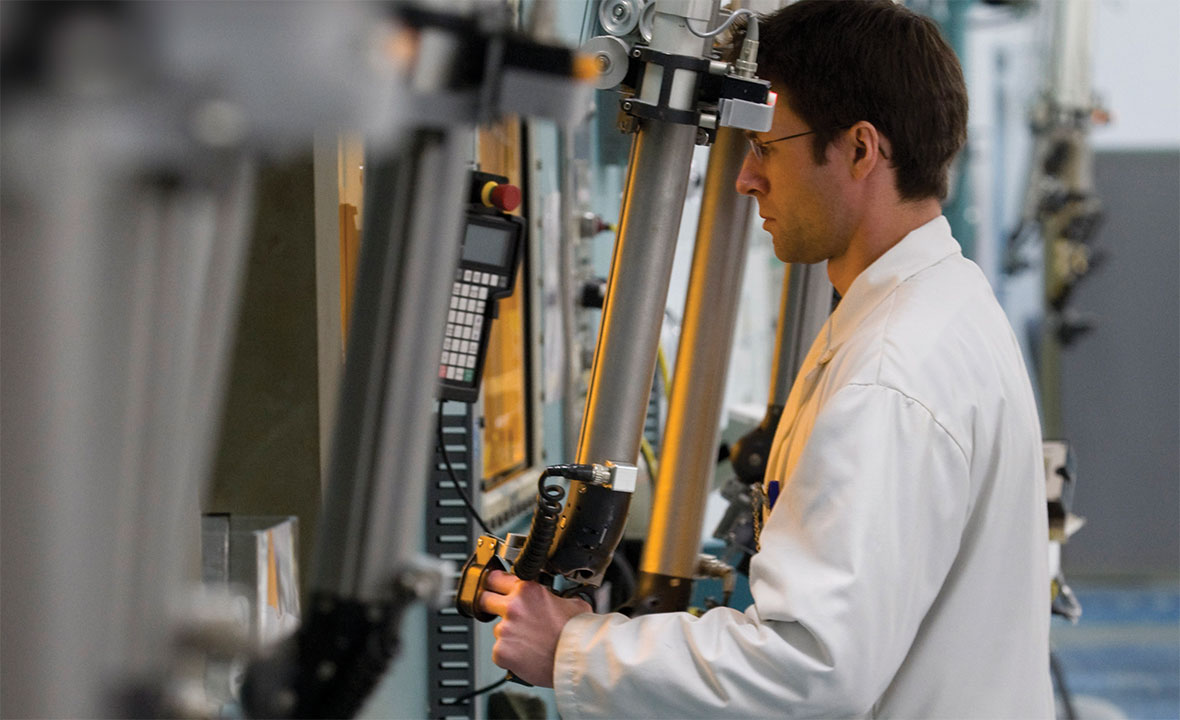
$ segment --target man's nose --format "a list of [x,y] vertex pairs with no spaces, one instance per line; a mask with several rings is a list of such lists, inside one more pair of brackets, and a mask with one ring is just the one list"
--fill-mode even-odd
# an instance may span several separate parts
[[760,164],[751,152],[747,152],[735,184],[736,189],[738,193],[752,196],[766,191],[767,185],[765,176],[761,170]]

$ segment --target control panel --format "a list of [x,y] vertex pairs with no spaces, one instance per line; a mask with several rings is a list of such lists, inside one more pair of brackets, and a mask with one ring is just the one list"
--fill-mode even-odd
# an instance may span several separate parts
[[466,219],[460,259],[454,277],[438,374],[441,399],[473,403],[477,398],[493,320],[496,316],[497,300],[512,294],[526,225],[521,218],[506,213],[519,203],[520,192],[503,177],[476,172],[472,180],[474,201],[470,204]]

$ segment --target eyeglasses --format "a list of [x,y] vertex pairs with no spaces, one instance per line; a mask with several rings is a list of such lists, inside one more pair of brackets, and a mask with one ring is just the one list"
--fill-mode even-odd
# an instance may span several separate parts
[[817,133],[815,129],[790,135],[767,141],[761,141],[751,134],[747,136],[750,151],[759,162],[764,158],[767,146],[771,144],[809,135]]
[[[766,152],[766,146],[771,144],[814,134],[819,131],[813,129],[808,131],[797,133],[767,141],[760,141],[752,134],[747,134],[747,139],[750,151],[758,161],[762,161]],[[833,130],[844,130],[853,126],[850,124],[833,128]]]

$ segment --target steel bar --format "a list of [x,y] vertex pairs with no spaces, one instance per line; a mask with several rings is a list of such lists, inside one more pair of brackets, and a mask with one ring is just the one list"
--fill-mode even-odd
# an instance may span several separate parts
[[721,127],[710,154],[688,290],[654,498],[650,532],[640,564],[639,593],[644,596],[645,587],[679,580],[684,606],[674,608],[685,609],[697,559],[705,505],[716,460],[717,438],[744,268],[752,199],[735,194],[733,188],[748,147],[742,131]]

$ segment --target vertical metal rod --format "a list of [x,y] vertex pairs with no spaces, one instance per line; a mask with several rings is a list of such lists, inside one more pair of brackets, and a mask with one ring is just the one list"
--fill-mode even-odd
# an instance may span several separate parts
[[634,142],[625,191],[625,204],[613,258],[578,449],[577,463],[610,460],[632,463],[636,461],[652,380],[675,248],[690,169],[696,133],[695,127],[654,122],[640,130]]
[[676,599],[674,606],[660,609],[681,610],[687,606],[699,548],[706,497],[716,460],[717,437],[738,308],[741,280],[745,264],[751,200],[732,191],[748,147],[742,131],[722,127],[710,152],[680,341],[652,511],[651,528],[641,559],[638,596],[641,602],[656,594]]
[[814,264],[788,264],[785,270],[780,305],[768,406],[780,408],[784,407],[794,380],[812,344],[830,313],[833,289],[826,274],[826,261]]
[[564,431],[562,436],[563,450],[566,456],[575,450],[578,437],[578,384],[582,360],[577,342],[576,295],[572,282],[575,275],[575,257],[578,244],[589,240],[580,236],[579,225],[575,213],[578,204],[575,196],[577,184],[576,160],[574,130],[569,127],[562,127],[559,131],[559,143],[562,159],[560,166],[560,193],[561,233],[558,244],[559,260],[559,285],[564,354],[562,372],[563,401],[562,406]]
[[[639,131],[633,143],[619,233],[616,243],[577,451],[577,463],[636,462],[656,363],[658,344],[696,134],[696,127],[653,122]],[[564,567],[567,555],[579,556],[585,540],[563,530],[576,524],[565,521],[584,512],[595,514],[611,534],[600,541],[613,547],[621,537],[631,497],[629,493],[615,493],[601,487],[584,486],[567,498],[549,559]],[[584,577],[583,582],[599,584],[602,577]]]
[[422,478],[427,476],[433,444],[431,416],[448,302],[460,245],[463,197],[470,132],[421,131],[414,135],[404,159],[391,165],[369,162],[366,231],[341,395],[323,518],[311,590],[365,602],[388,598],[398,566],[419,548],[422,525]]
[[[645,119],[633,141],[621,214],[576,457],[579,463],[612,461],[634,463],[637,459],[657,357],[658,346],[676,244],[697,132],[697,127]],[[584,486],[570,496],[563,509],[563,521],[585,512],[595,515],[611,533],[595,541],[614,547],[620,538],[630,501],[629,493],[614,493],[601,487]],[[710,42],[693,35],[687,28],[685,17],[666,12],[691,8],[672,4],[658,8],[653,21],[652,48],[665,52],[703,56]],[[550,551],[550,560],[562,566],[567,555],[582,555],[578,548],[588,539],[573,537],[562,529],[575,525],[559,521],[559,530]],[[674,86],[670,102],[676,108],[690,107],[695,101],[692,92],[678,92]],[[602,577],[583,577],[584,583],[599,584]],[[647,68],[648,77],[662,72],[659,68]]]

